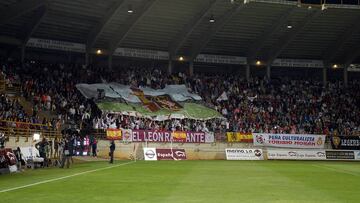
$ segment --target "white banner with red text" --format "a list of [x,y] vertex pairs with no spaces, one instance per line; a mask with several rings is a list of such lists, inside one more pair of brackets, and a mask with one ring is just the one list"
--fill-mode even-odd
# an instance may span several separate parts
[[326,154],[325,150],[292,150],[274,149],[268,149],[267,152],[267,159],[270,160],[326,160]]
[[259,133],[253,133],[253,140],[254,146],[276,147],[285,148],[297,148],[318,149],[323,149],[324,147],[325,139],[325,135],[321,135],[299,134],[279,134]]
[[264,160],[263,152],[262,149],[254,149],[236,148],[226,148],[225,150],[226,156],[226,160]]

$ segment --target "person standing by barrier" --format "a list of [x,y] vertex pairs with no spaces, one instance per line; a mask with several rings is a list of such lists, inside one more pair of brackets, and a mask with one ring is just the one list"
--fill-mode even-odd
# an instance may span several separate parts
[[97,157],[97,141],[95,137],[92,143],[92,155],[93,157]]
[[50,149],[51,148],[50,143],[52,141],[46,141],[45,148],[46,163],[46,167],[50,166],[48,165],[51,164]]
[[70,159],[72,158],[73,146],[73,142],[72,144],[71,139],[70,137],[66,137],[65,140],[64,148],[62,157],[61,166],[60,168],[64,168],[65,164],[66,161],[66,167],[69,168],[70,166]]
[[57,136],[54,141],[54,158],[58,158],[59,156],[59,150],[58,152],[59,148],[59,142]]
[[116,148],[114,140],[113,139],[110,143],[110,150],[109,154],[110,158],[110,162],[108,163],[113,164],[113,160],[115,148]]
[[25,166],[25,161],[23,159],[23,155],[21,151],[20,147],[16,147],[18,148],[14,151],[15,153],[15,155],[17,159],[18,170],[21,171],[22,171],[22,166]]
[[42,167],[48,166],[47,165],[46,149],[47,142],[46,138],[43,138],[42,141],[39,142],[35,144],[35,147],[39,152],[40,157],[44,159]]

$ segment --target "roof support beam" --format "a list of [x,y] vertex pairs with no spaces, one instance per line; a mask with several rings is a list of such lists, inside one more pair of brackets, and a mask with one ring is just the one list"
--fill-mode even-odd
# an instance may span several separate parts
[[42,6],[37,10],[35,15],[31,20],[27,26],[26,24],[26,30],[24,31],[23,46],[27,46],[26,45],[30,38],[36,30],[41,23],[45,16],[46,16],[47,10],[47,6],[45,5],[43,6]]
[[290,32],[286,33],[268,53],[266,59],[266,63],[271,65],[273,62],[281,53],[292,41],[311,21],[319,15],[322,11],[319,9],[320,10],[310,11],[309,12],[306,16],[300,23],[296,25],[297,24],[294,25]]
[[183,28],[176,36],[171,42],[169,46],[169,51],[174,58],[176,56],[178,51],[186,41],[195,29],[195,28],[199,26],[199,25],[205,17],[209,15],[211,11],[214,7],[216,3],[220,1],[221,0],[211,0],[208,6],[204,7],[201,11],[194,15],[190,22],[183,27]]
[[25,1],[21,1],[21,2],[4,9],[0,10],[0,24],[3,24],[8,22],[15,18],[16,18],[25,14],[35,9],[46,4],[46,0],[29,0]]
[[121,44],[132,30],[136,25],[145,15],[156,1],[157,0],[145,0],[142,7],[135,10],[131,17],[129,21],[119,29],[115,36],[112,37],[113,40],[110,41],[109,54],[112,55],[115,51],[117,47]]
[[120,9],[124,3],[126,1],[124,0],[119,0],[115,2],[110,6],[110,7],[99,23],[91,30],[87,38],[86,47],[87,50],[91,50],[95,44],[98,38],[104,30],[108,23],[112,20],[115,15]]
[[19,46],[22,44],[22,40],[20,40],[20,39],[8,36],[1,35],[0,38],[0,43],[5,44]]
[[345,67],[349,67],[352,62],[353,64],[354,60],[356,60],[359,56],[360,58],[360,47],[357,47],[357,48],[350,52],[350,53],[346,59],[345,62]]
[[288,9],[278,17],[270,27],[263,31],[263,33],[255,40],[255,44],[251,47],[249,48],[248,53],[248,61],[252,61],[255,60],[261,50],[265,44],[274,34],[277,31],[282,27],[285,26],[288,21],[291,14],[294,10],[297,7],[293,7]]
[[352,37],[354,34],[360,31],[360,22],[359,24],[360,18],[357,18],[355,22],[351,25],[349,27],[336,41],[333,45],[329,47],[324,51],[323,60],[329,62],[329,63],[333,61],[336,56],[339,52],[344,46]]
[[226,11],[224,15],[218,19],[217,19],[215,23],[209,24],[209,29],[206,30],[201,36],[202,36],[195,44],[195,45],[190,48],[189,61],[193,61],[197,56],[203,49],[217,32],[222,29],[227,22],[238,12],[245,7],[246,3],[245,5],[243,2],[233,6],[230,10]]

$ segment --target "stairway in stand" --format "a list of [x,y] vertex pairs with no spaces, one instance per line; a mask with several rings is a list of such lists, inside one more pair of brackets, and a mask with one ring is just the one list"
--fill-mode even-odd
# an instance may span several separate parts
[[5,75],[4,74],[0,72],[0,93],[4,93],[6,90],[6,86]]
[[[20,104],[24,109],[24,110],[28,115],[32,115],[33,111],[33,105],[31,101],[26,100],[26,98],[22,96],[20,88],[12,89],[10,89],[6,88],[6,93],[9,97],[14,99],[18,99],[18,100]],[[56,118],[56,114],[50,111],[47,111],[39,110],[38,115],[41,122],[45,117],[47,121],[51,120],[52,118]]]

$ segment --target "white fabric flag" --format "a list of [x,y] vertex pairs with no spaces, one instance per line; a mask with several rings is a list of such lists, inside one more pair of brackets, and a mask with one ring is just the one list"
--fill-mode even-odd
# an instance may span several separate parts
[[228,97],[225,91],[217,98],[216,102],[217,101],[227,101],[228,99]]

